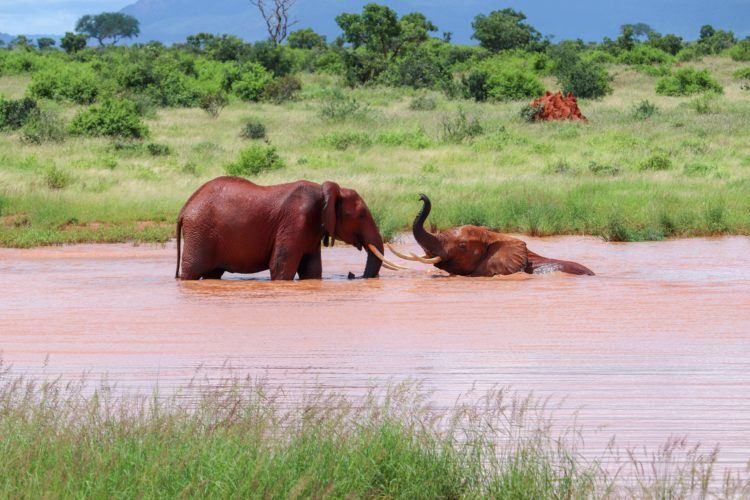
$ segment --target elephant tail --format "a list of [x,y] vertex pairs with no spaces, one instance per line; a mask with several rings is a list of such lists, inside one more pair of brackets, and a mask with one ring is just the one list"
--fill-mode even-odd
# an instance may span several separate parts
[[177,261],[175,279],[179,278],[180,265],[181,259],[181,236],[183,220],[182,213],[179,214],[177,221],[176,231]]
[[553,272],[556,271],[577,275],[588,275],[593,276],[595,273],[583,265],[569,261],[550,259],[528,251],[528,263],[525,271],[530,274],[535,273]]

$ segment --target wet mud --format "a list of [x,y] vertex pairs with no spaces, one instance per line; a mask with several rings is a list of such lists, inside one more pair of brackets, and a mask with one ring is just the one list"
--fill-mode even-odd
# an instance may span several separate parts
[[[538,239],[524,237],[532,250],[546,256],[579,262],[596,271],[597,277],[573,276],[557,273],[489,278],[448,277],[431,266],[403,262],[413,269],[399,272],[384,270],[379,280],[346,280],[349,271],[361,273],[366,255],[346,246],[323,250],[324,281],[270,283],[267,272],[253,277],[229,275],[222,281],[182,282],[174,281],[175,243],[166,246],[84,245],[26,250],[0,249],[0,357],[18,373],[77,376],[86,371],[94,380],[104,375],[124,388],[181,385],[198,369],[219,374],[227,362],[239,373],[261,376],[292,389],[320,384],[353,392],[372,385],[414,378],[433,390],[436,402],[449,405],[463,392],[498,386],[560,399],[563,411],[578,411],[577,423],[586,429],[599,429],[603,440],[614,433],[622,446],[658,445],[671,435],[687,435],[691,440],[720,445],[722,461],[742,465],[750,458],[750,239],[742,237],[619,244],[581,237]],[[417,251],[410,237],[398,246]]]

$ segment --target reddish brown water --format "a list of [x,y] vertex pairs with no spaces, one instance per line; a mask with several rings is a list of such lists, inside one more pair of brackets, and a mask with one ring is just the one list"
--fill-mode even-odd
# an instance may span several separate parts
[[92,245],[24,250],[0,250],[0,333],[2,358],[19,372],[74,375],[87,371],[93,378],[103,374],[125,386],[180,384],[193,375],[199,365],[210,371],[228,361],[236,370],[261,375],[292,388],[319,383],[346,390],[410,378],[425,381],[439,401],[448,402],[467,389],[503,385],[542,396],[565,397],[566,408],[581,408],[578,423],[590,429],[604,424],[606,436],[617,434],[619,444],[659,445],[669,435],[684,435],[707,444],[721,443],[723,461],[740,464],[750,458],[750,239],[741,237],[611,245],[594,238],[527,239],[530,248],[542,255],[579,261],[599,273],[593,278],[557,274],[480,279],[444,277],[433,267],[410,264],[415,270],[396,273],[384,270],[381,280],[345,280],[348,270],[361,273],[365,256],[346,246],[324,251],[324,281],[271,283],[266,276],[241,280],[234,276],[220,282],[178,282],[174,280],[175,246]]

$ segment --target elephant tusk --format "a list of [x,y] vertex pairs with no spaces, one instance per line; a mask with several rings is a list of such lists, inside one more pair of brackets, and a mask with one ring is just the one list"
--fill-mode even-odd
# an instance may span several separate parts
[[372,244],[368,244],[367,246],[371,252],[383,262],[383,265],[390,269],[394,270],[403,269],[408,269],[408,268],[400,266],[391,262],[383,256],[381,252]]
[[405,269],[403,268],[392,266],[389,264],[385,262],[384,261],[381,265],[387,269],[389,269],[394,271],[398,271],[401,269]]
[[427,258],[426,256],[418,256],[414,255],[415,258],[419,261],[423,263],[433,265],[441,262],[443,258],[439,256],[431,258]]
[[405,260],[414,261],[420,261],[417,257],[412,254],[411,256],[406,255],[399,252],[389,243],[387,245],[391,252],[398,257]]

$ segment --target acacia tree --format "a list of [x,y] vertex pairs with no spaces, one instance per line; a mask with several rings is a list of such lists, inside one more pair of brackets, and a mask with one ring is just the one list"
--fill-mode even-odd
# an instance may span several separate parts
[[510,8],[506,8],[498,11],[493,11],[488,15],[477,15],[471,25],[474,30],[473,38],[479,41],[481,46],[493,52],[504,50],[526,47],[533,42],[538,42],[541,38],[541,34],[529,24],[524,22],[527,17],[520,11],[516,11]]
[[295,20],[290,20],[290,12],[297,0],[272,0],[272,4],[267,4],[265,0],[250,0],[251,4],[256,6],[260,12],[265,22],[270,41],[275,45],[279,45],[286,39],[289,28],[298,22]]
[[96,15],[86,15],[80,18],[76,24],[75,31],[82,34],[95,39],[99,42],[100,46],[104,46],[104,41],[108,39],[112,40],[111,44],[113,45],[123,38],[128,38],[137,37],[140,33],[139,22],[135,17],[120,13],[112,12],[106,12]]
[[56,41],[52,38],[48,37],[42,37],[38,39],[37,40],[37,45],[40,50],[45,50],[50,48],[56,45]]
[[86,47],[87,43],[87,39],[86,35],[77,34],[70,32],[66,32],[64,36],[61,40],[61,46],[67,53],[72,54],[78,52]]

